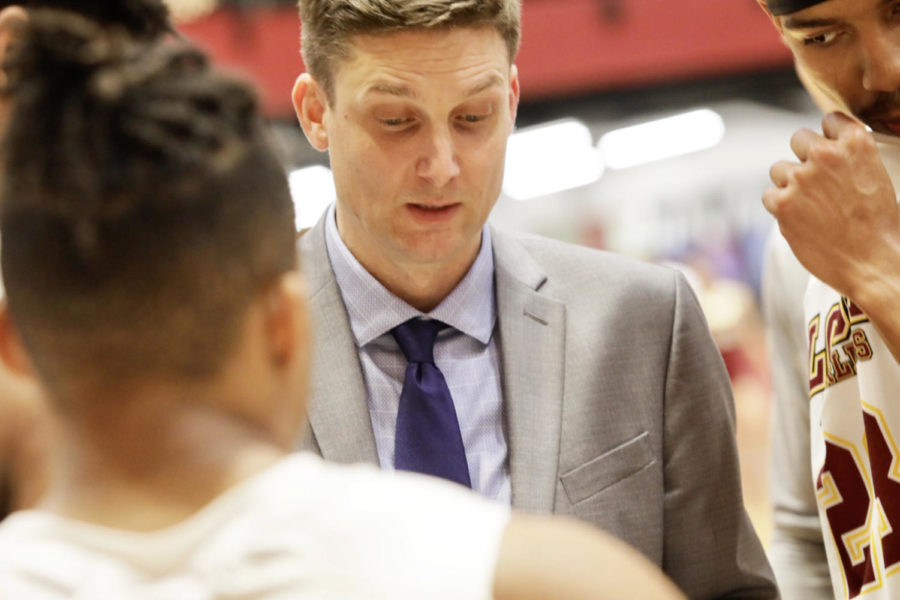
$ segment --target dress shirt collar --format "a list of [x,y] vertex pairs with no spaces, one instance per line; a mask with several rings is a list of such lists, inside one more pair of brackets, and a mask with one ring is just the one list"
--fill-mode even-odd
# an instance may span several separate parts
[[422,313],[390,292],[363,267],[346,246],[337,230],[334,204],[326,215],[326,246],[333,271],[349,314],[351,329],[358,347],[362,347],[409,319],[420,316],[439,320],[486,345],[490,340],[496,319],[496,310],[494,288],[494,265],[490,229],[486,224],[483,228],[481,248],[472,266],[457,287],[430,313]]

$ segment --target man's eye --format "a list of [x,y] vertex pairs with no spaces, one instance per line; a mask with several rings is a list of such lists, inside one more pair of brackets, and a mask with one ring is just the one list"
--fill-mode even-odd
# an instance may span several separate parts
[[803,40],[804,45],[809,46],[826,46],[835,41],[838,36],[838,32],[824,32],[812,36],[806,37]]
[[460,118],[467,123],[471,124],[480,122],[486,119],[486,115],[474,114],[463,114]]
[[401,126],[407,123],[409,119],[402,117],[397,117],[393,118],[383,118],[378,120],[384,125],[390,127],[396,127]]

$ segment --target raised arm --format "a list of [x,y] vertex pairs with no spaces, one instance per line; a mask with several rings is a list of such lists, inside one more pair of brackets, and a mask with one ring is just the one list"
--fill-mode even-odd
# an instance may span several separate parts
[[861,307],[884,339],[896,361],[900,362],[900,214],[895,191],[872,136],[861,123],[843,113],[831,113],[824,118],[822,136],[805,128],[792,137],[791,146],[800,163],[781,161],[771,168],[770,175],[775,186],[764,194],[763,203],[778,221],[780,229],[799,261],[817,278]]

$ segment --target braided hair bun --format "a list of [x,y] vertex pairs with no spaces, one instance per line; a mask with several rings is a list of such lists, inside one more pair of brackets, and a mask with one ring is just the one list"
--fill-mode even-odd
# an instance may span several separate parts
[[254,93],[248,85],[213,69],[200,51],[178,42],[148,43],[67,12],[32,12],[30,28],[10,60],[9,83],[13,107],[3,151],[3,193],[0,202],[0,257],[11,313],[38,367],[50,381],[69,373],[96,373],[102,367],[117,375],[163,370],[194,376],[215,370],[238,331],[242,310],[257,293],[281,274],[296,267],[294,216],[286,175],[270,146]]
[[[167,201],[191,201],[187,193],[167,198],[140,192],[156,190],[161,175],[187,186],[198,177],[179,177],[229,169],[246,149],[245,139],[260,126],[255,95],[248,86],[214,72],[201,52],[184,44],[149,44],[139,42],[120,32],[102,31],[94,22],[71,15],[50,12],[35,17],[30,33],[10,62],[10,90],[17,103],[8,134],[6,160],[8,169],[17,175],[7,181],[10,193],[4,211],[39,201],[41,211],[88,221],[116,218],[147,202],[162,207]],[[24,191],[42,188],[40,195]]]
[[171,30],[169,9],[162,0],[0,0],[0,8],[11,5],[20,5],[30,10],[49,9],[66,11],[82,15],[104,26],[118,26],[125,29],[132,36],[145,39],[155,38]]

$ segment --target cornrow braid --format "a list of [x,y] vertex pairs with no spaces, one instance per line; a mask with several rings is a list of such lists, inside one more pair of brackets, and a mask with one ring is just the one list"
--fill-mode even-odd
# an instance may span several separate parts
[[125,29],[130,35],[144,39],[152,39],[171,31],[170,15],[167,5],[161,0],[0,0],[0,9],[10,5],[19,5],[31,10],[39,10],[46,9],[66,11],[81,15],[103,26],[117,26]]
[[[6,166],[17,174],[8,187],[18,210],[31,202],[40,202],[43,211],[65,217],[97,220],[118,217],[142,199],[129,190],[150,188],[160,169],[173,174],[204,169],[222,171],[232,167],[254,122],[257,101],[250,89],[209,71],[206,57],[194,48],[175,44],[156,47],[145,57],[147,48],[120,34],[101,35],[91,22],[73,17],[47,14],[26,44],[10,63],[10,92],[21,97],[17,122],[28,123],[28,127],[10,127],[8,142],[12,149],[27,147],[32,139],[59,139],[42,150],[43,160],[28,152],[9,151]],[[76,156],[84,163],[82,168],[59,169]],[[19,188],[44,190],[42,197],[19,193]]]
[[189,376],[207,375],[216,369],[234,339],[241,310],[261,288],[295,265],[293,205],[282,168],[268,144],[255,95],[247,85],[215,71],[201,52],[185,44],[153,44],[136,41],[122,32],[104,29],[88,20],[50,11],[34,17],[27,36],[10,60],[10,84],[14,106],[4,149],[5,183],[0,206],[0,254],[10,309],[24,340],[48,381],[83,371],[85,361],[122,374],[163,370]]

